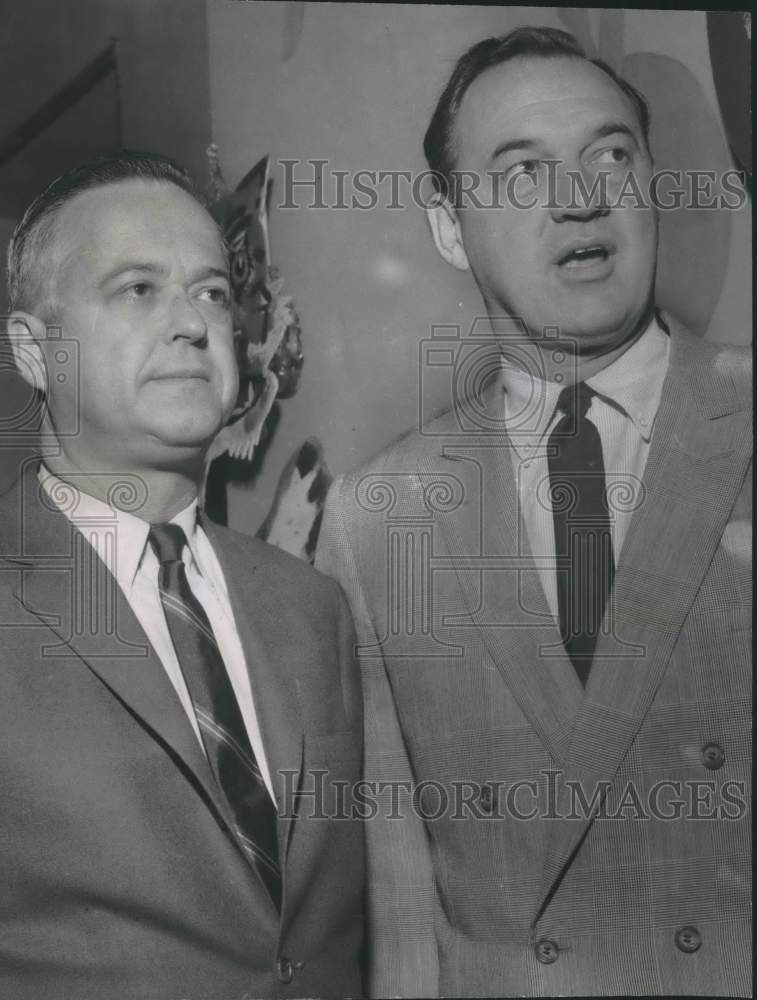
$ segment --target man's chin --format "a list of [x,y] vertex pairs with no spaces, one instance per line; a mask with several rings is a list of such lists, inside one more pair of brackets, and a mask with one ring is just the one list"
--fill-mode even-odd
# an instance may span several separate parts
[[149,449],[155,457],[169,463],[173,461],[182,464],[189,460],[203,460],[221,427],[214,423],[206,426],[165,426],[152,429],[148,436],[150,440]]
[[576,354],[599,355],[614,350],[633,337],[639,330],[640,322],[644,327],[648,321],[645,317],[613,311],[602,315],[568,317],[560,331],[560,336],[575,343]]

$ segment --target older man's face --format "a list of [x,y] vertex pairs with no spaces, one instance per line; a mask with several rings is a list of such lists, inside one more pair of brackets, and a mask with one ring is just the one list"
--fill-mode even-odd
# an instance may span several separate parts
[[[608,207],[631,171],[643,192],[647,192],[652,166],[632,102],[604,72],[586,61],[568,57],[520,58],[487,70],[474,81],[462,100],[454,131],[455,168],[482,176],[481,201],[503,207],[460,206],[458,216],[463,247],[491,316],[519,316],[533,337],[540,337],[544,327],[556,327],[578,342],[579,353],[604,354],[629,336],[650,307],[656,256],[656,221],[653,209],[636,207],[627,199],[623,207]],[[601,203],[578,200],[572,204],[566,171],[576,171],[589,191],[599,172],[604,172],[608,197]],[[514,201],[526,204],[536,199],[540,206],[522,209]],[[547,207],[551,188],[553,206]]]
[[[134,179],[90,190],[77,196],[62,209],[55,225],[55,242],[50,257],[55,266],[53,289],[55,319],[65,337],[79,341],[79,435],[65,443],[80,464],[89,464],[91,469],[131,469],[169,466],[200,457],[228,416],[236,398],[237,384],[226,260],[217,228],[208,214],[190,195],[172,184]],[[48,386],[48,403],[54,424],[76,425],[76,415],[68,412],[77,402],[69,384]]]

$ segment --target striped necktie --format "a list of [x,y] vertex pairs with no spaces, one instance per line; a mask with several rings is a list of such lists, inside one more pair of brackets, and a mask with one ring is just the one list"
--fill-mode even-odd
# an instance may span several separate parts
[[281,902],[281,873],[279,867],[275,809],[261,775],[234,692],[209,621],[202,606],[190,588],[181,556],[186,540],[183,528],[173,523],[151,525],[149,540],[160,562],[159,589],[166,620],[177,657],[193,706],[206,755],[218,786],[228,803],[235,820],[235,831],[240,844],[253,867],[259,872],[277,909]]
[[582,683],[586,684],[606,605],[614,580],[614,562],[601,439],[597,427],[586,417],[594,392],[584,383],[562,389],[556,408],[564,413],[549,438],[548,459],[555,538],[555,548],[560,631],[565,647]]

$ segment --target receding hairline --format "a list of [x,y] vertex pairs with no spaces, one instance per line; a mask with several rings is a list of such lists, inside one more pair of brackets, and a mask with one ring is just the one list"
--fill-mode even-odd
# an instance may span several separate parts
[[459,57],[436,103],[423,139],[423,148],[437,192],[454,204],[458,187],[455,162],[457,154],[453,149],[453,135],[460,106],[470,86],[489,69],[521,58],[548,59],[563,56],[588,62],[611,78],[632,103],[640,126],[645,151],[651,159],[649,136],[650,117],[648,102],[642,93],[629,81],[602,60],[587,53],[574,36],[562,29],[524,25],[503,35],[485,38],[473,45]]
[[456,163],[458,152],[458,120],[470,91],[475,88],[476,84],[495,71],[504,72],[509,68],[532,64],[562,60],[591,67],[600,79],[604,78],[622,98],[630,111],[641,141],[641,146],[650,156],[651,153],[639,111],[629,93],[601,65],[584,55],[568,52],[526,52],[515,54],[483,69],[470,81],[459,98],[454,113],[451,117],[451,126],[449,149],[451,162]]
[[[21,297],[20,302],[10,303],[11,309],[28,311],[49,322],[56,307],[56,281],[71,256],[71,249],[61,246],[60,231],[61,222],[70,214],[67,210],[72,209],[88,195],[96,195],[107,189],[129,185],[137,187],[171,187],[181,192],[200,209],[217,231],[222,254],[228,260],[228,251],[221,228],[206,207],[193,191],[166,177],[136,176],[127,176],[103,180],[76,192],[63,200],[52,204],[34,221],[23,237],[23,244],[17,266],[19,277],[23,278],[19,290]],[[57,251],[57,260],[51,265],[50,256]],[[31,252],[34,256],[33,264],[26,261]]]

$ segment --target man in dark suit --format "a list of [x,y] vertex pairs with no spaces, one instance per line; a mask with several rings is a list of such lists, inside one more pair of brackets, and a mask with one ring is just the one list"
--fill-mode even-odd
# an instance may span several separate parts
[[652,170],[645,100],[606,65],[588,60],[570,35],[551,29],[525,28],[481,42],[459,59],[426,133],[426,158],[443,183],[428,215],[435,244],[445,262],[474,274],[489,320],[455,338],[448,327],[429,340],[420,381],[446,371],[454,408],[399,441],[367,466],[334,482],[315,562],[343,582],[357,621],[365,697],[366,777],[380,793],[381,811],[367,829],[373,995],[462,996],[657,994],[751,995],[750,763],[750,529],[751,390],[748,352],[701,341],[655,310],[656,216],[634,196],[649,193]]
[[256,539],[210,524],[196,508],[205,452],[235,403],[237,380],[226,255],[218,228],[194,196],[185,172],[161,157],[126,152],[100,158],[60,178],[33,203],[17,228],[10,248],[10,336],[20,373],[45,399],[41,460],[28,464],[0,510],[0,784],[3,804],[0,911],[0,994],[20,1000],[49,996],[69,1000],[146,1000],[359,995],[362,936],[362,831],[333,787],[349,787],[360,776],[361,700],[354,664],[352,620],[337,586],[305,565]]

